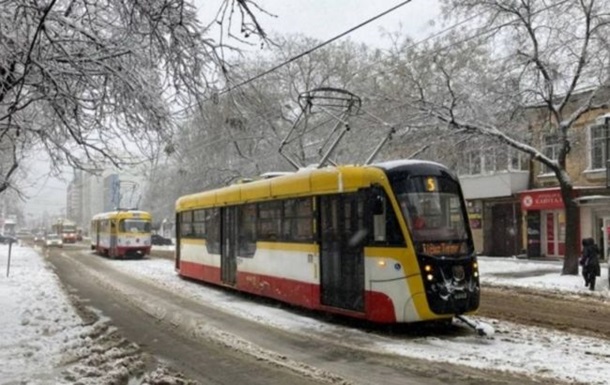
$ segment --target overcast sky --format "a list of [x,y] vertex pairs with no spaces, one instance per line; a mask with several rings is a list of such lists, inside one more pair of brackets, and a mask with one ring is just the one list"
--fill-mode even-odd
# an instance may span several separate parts
[[[269,34],[274,33],[287,34],[298,33],[324,40],[328,40],[401,3],[401,0],[255,0],[261,7],[277,17],[260,15],[259,22]],[[376,20],[343,38],[383,48],[388,47],[388,41],[382,37],[382,31],[394,32],[399,30],[416,39],[420,39],[433,33],[441,23],[434,21],[435,27],[430,22],[439,19],[439,5],[437,0],[413,0],[413,1]],[[36,161],[30,171],[27,179],[23,184],[26,195],[30,198],[26,205],[26,212],[32,217],[41,215],[45,210],[50,214],[59,214],[65,210],[67,183],[71,176],[71,171],[66,171],[64,180],[48,177],[49,168],[44,161]],[[194,0],[202,19],[205,23],[215,15],[221,0]]]
[[[268,33],[274,32],[284,34],[299,33],[325,40],[329,39],[346,31],[373,17],[401,4],[404,0],[261,0],[255,0],[261,7],[277,17],[268,16],[263,14],[257,19]],[[382,48],[387,47],[387,42],[381,36],[381,30],[392,32],[397,31],[402,24],[402,31],[412,37],[419,38],[429,35],[433,28],[429,22],[439,18],[440,8],[437,0],[413,0],[407,4],[349,34],[344,38],[377,46]],[[213,11],[212,5],[216,6],[216,2],[208,0],[194,0],[200,12],[200,18],[204,20],[216,13],[207,11],[208,7]]]

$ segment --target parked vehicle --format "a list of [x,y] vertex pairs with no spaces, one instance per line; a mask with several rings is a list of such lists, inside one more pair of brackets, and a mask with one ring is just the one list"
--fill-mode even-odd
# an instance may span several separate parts
[[17,243],[18,241],[18,239],[12,236],[8,235],[4,235],[0,234],[0,244],[4,244]]
[[151,244],[154,245],[172,245],[173,243],[171,239],[167,238],[164,237],[158,234],[152,234],[151,237]]
[[59,235],[55,234],[48,234],[45,239],[45,243],[44,243],[46,247],[63,247],[63,241],[61,237]]

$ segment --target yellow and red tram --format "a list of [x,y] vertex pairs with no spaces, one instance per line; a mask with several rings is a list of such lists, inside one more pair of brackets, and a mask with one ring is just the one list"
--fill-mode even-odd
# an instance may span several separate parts
[[115,211],[96,214],[91,221],[90,235],[91,239],[91,249],[96,251],[98,254],[114,258],[124,258],[128,256],[142,257],[150,253],[151,245],[151,223],[152,219],[149,212],[137,210],[119,210]]
[[302,170],[289,175],[229,186],[182,197],[176,201],[176,271],[182,276],[276,299],[307,308],[331,312],[382,323],[396,323],[446,319],[475,311],[479,305],[478,267],[459,181],[446,167],[434,162],[403,160],[363,166],[342,166]]

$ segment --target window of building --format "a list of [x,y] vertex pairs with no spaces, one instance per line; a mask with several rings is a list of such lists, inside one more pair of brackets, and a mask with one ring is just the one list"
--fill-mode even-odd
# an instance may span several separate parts
[[509,152],[509,156],[510,160],[509,169],[515,171],[527,171],[529,168],[529,155],[518,150],[510,147]]
[[[558,135],[554,134],[544,136],[543,145],[542,151],[544,155],[553,160],[557,160],[558,158],[561,145]],[[544,165],[542,167],[542,173],[551,173],[552,171],[548,166]]]
[[491,147],[482,151],[482,156],[483,156],[481,168],[481,173],[492,173],[497,170],[502,169],[501,165],[497,163],[498,157],[497,151],[498,152],[496,148]]
[[605,125],[599,125],[590,127],[590,156],[591,160],[590,169],[602,169],[607,168],[605,164],[607,159],[606,148],[606,140],[607,136],[606,131],[607,129]]
[[478,150],[473,150],[465,152],[465,160],[463,170],[465,175],[474,175],[481,174],[481,165],[482,161],[481,152]]

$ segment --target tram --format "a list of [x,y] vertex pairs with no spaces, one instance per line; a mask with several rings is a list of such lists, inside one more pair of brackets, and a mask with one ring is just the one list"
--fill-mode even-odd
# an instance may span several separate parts
[[181,197],[176,202],[176,235],[175,270],[181,276],[275,299],[303,307],[381,323],[403,323],[423,321],[449,321],[454,317],[475,312],[479,305],[480,290],[478,267],[461,188],[457,178],[443,165],[427,161],[399,160],[363,166],[338,166],[300,170],[291,174],[234,185]]
[[98,254],[114,258],[124,258],[128,256],[142,257],[150,253],[151,245],[151,216],[148,212],[136,210],[118,210],[116,211],[101,213],[94,216],[91,221],[90,235],[91,241],[91,249],[96,251]]

